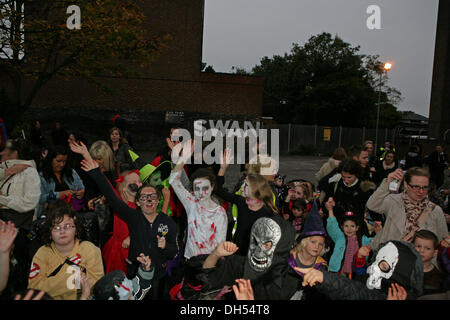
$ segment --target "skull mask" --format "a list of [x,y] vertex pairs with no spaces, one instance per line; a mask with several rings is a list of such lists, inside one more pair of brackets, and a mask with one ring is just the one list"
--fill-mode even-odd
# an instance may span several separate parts
[[281,227],[272,219],[264,217],[258,219],[253,225],[251,231],[251,236],[249,248],[247,256],[249,265],[254,272],[262,273],[268,270],[272,264],[276,247],[281,237]]
[[391,242],[389,242],[379,250],[379,251],[374,262],[368,267],[367,272],[369,275],[366,284],[369,289],[381,289],[382,279],[389,279],[393,275],[394,271],[399,259],[399,252],[396,246]]

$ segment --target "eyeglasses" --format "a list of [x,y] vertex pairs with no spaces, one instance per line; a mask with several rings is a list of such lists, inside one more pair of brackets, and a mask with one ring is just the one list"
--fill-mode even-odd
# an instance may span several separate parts
[[145,194],[140,196],[139,199],[141,201],[147,201],[149,200],[154,201],[158,199],[158,195],[155,193],[151,194]]
[[409,187],[416,191],[422,190],[423,191],[427,191],[429,190],[429,186],[424,186],[412,185],[408,183],[407,183]]
[[65,230],[67,231],[71,229],[75,228],[75,225],[71,224],[67,224],[63,226],[54,226],[52,229],[52,231],[58,232],[64,229]]

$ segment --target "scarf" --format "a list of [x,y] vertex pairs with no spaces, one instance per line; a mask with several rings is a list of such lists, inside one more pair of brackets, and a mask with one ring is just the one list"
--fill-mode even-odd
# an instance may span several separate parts
[[426,208],[433,210],[436,205],[428,199],[428,197],[419,202],[415,202],[410,198],[405,190],[402,194],[402,198],[405,208],[406,216],[405,231],[403,237],[407,235],[413,231],[419,229],[418,220],[421,215]]
[[345,253],[344,262],[344,266],[343,264],[344,269],[343,271],[348,274],[351,274],[353,271],[353,259],[355,255],[358,251],[359,250],[359,246],[357,237],[353,237],[351,238],[347,238],[347,245]]

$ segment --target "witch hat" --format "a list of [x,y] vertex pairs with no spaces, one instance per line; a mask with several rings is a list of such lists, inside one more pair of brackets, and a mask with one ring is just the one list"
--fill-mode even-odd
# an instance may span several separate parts
[[323,225],[323,222],[318,209],[317,202],[313,200],[313,204],[311,209],[307,216],[304,226],[304,228],[300,235],[299,235],[297,240],[299,241],[304,238],[312,236],[326,236],[326,231]]
[[141,157],[131,150],[128,151],[133,162],[138,169],[140,173],[140,179],[143,183],[147,182],[148,178],[155,172],[159,170],[161,173],[161,180],[164,181],[168,179],[170,175],[172,168],[172,163],[169,161],[163,161],[156,167],[150,164],[145,162]]

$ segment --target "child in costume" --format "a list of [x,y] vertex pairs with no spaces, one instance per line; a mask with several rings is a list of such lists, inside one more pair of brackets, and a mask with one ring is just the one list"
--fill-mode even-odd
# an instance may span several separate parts
[[[105,265],[105,273],[108,273],[114,270],[121,270],[126,274],[128,265],[127,261],[129,250],[130,240],[128,224],[114,211],[113,231],[111,236],[102,248],[102,254]],[[137,190],[142,186],[139,176],[139,171],[124,171],[116,181],[117,183],[117,195],[131,208],[136,209],[135,199]]]
[[371,263],[367,269],[367,274],[352,280],[332,272],[321,271],[311,268],[296,268],[297,271],[304,274],[303,280],[303,284],[313,287],[333,300],[381,300],[392,299],[393,294],[399,287],[404,292],[403,299],[410,299],[414,300],[421,296],[423,291],[423,267],[422,258],[415,248],[413,244],[402,241],[390,241],[380,245],[379,250],[375,252],[372,258]]
[[172,161],[163,161],[156,167],[146,162],[133,151],[129,150],[130,156],[134,164],[139,170],[140,174],[140,178],[143,184],[149,184],[154,187],[158,189],[162,192],[163,196],[160,200],[157,208],[158,212],[162,212],[169,216],[172,216],[173,212],[172,210],[174,206],[172,196],[172,191],[169,195],[170,188],[169,181],[169,176],[172,169]]
[[[211,198],[212,193],[215,185],[215,176],[209,169],[203,168],[198,169],[191,175],[193,194],[188,192],[181,181],[181,177],[184,165],[190,158],[193,152],[191,147],[190,152],[186,151],[180,159],[170,175],[169,181],[177,196],[182,203],[186,211],[188,223],[187,237],[184,255],[186,259],[203,254],[209,254],[216,248],[218,244],[224,241],[226,237],[227,225],[227,217],[225,209]],[[183,144],[186,146],[190,141]]]
[[[306,219],[303,231],[296,240],[297,244],[294,249],[292,249],[288,260],[290,276],[294,280],[289,282],[291,286],[291,292],[294,291],[290,298],[292,300],[320,299],[316,291],[308,288],[302,288],[300,279],[304,275],[296,270],[297,267],[306,268],[311,268],[319,270],[328,270],[327,262],[321,257],[327,252],[326,243],[326,232],[315,201]],[[293,290],[292,286],[296,286],[295,290]]]
[[28,287],[37,290],[43,290],[57,300],[78,300],[81,296],[81,286],[77,284],[80,279],[81,273],[85,273],[94,283],[104,275],[102,259],[100,249],[88,241],[80,241],[77,235],[81,232],[81,227],[76,217],[76,213],[62,200],[57,200],[48,207],[46,222],[43,231],[43,240],[47,242],[36,253],[33,258],[29,274],[29,282]]
[[[355,216],[353,212],[346,212],[340,223],[340,225],[333,213],[333,208],[336,204],[331,196],[325,205],[329,215],[327,222],[326,230],[335,244],[333,252],[329,261],[329,271],[339,273],[348,276],[351,280],[355,273],[358,275],[365,273],[365,268],[359,268],[357,267],[362,264],[355,265],[355,260],[360,248],[363,246],[368,246],[374,238],[365,236],[361,233],[360,222]],[[364,257],[360,256],[357,258],[361,259]]]

